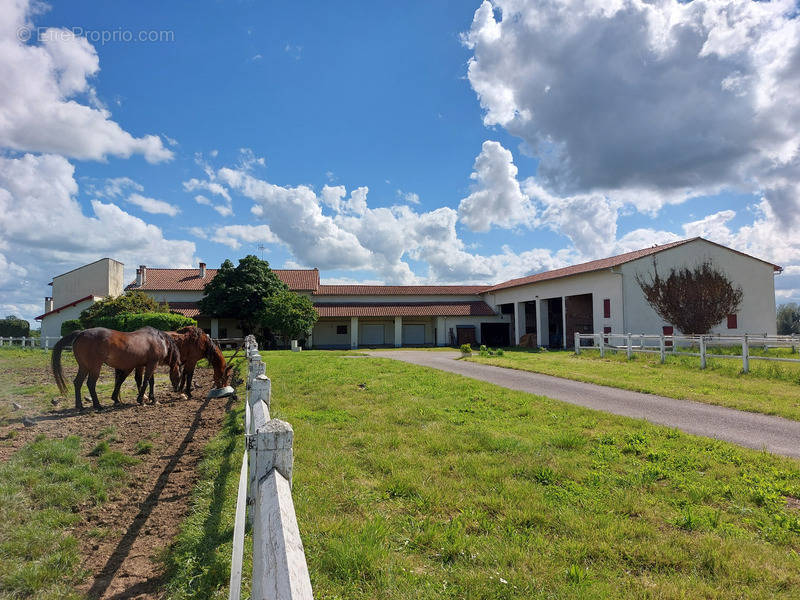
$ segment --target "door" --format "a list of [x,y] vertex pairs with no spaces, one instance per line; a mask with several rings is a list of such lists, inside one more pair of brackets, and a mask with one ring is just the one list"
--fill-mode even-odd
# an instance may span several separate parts
[[476,335],[476,331],[474,326],[457,326],[457,343],[459,346],[465,344],[477,344]]
[[403,345],[425,345],[425,324],[409,324],[407,325],[403,325],[402,332],[402,341]]
[[361,344],[368,346],[384,345],[384,324],[364,324],[362,328],[362,339]]
[[505,347],[509,346],[509,327],[508,323],[481,323],[481,338],[483,343],[490,347]]

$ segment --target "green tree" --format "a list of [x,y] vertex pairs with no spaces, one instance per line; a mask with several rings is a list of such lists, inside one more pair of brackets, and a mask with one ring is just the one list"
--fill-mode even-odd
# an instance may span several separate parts
[[800,306],[796,303],[787,303],[779,306],[777,312],[777,333],[780,335],[800,334]]
[[231,261],[227,260],[222,264],[215,277],[205,286],[204,296],[199,303],[199,307],[203,314],[214,317],[229,317],[236,318],[245,334],[254,333],[260,329],[267,306],[267,300],[288,288],[274,273],[269,267],[269,263],[253,255],[249,255],[239,260],[238,266],[234,267]]
[[647,301],[665,321],[674,325],[684,334],[705,334],[729,315],[738,312],[743,295],[741,288],[730,281],[724,273],[716,269],[711,261],[707,260],[693,268],[686,267],[672,268],[668,276],[662,277],[658,272],[656,262],[653,262],[654,272],[649,278],[637,273],[636,279]]
[[290,340],[303,338],[316,322],[318,318],[318,314],[311,300],[306,296],[295,293],[287,289],[280,292],[268,298],[266,304],[266,309],[263,315],[262,324],[273,332],[281,335],[286,346],[288,346]]
[[30,326],[29,322],[14,315],[10,315],[5,318],[0,320],[0,336],[5,337],[28,337],[30,332]]
[[125,313],[143,313],[168,312],[168,305],[161,305],[148,295],[141,291],[131,290],[119,296],[98,301],[82,311],[79,318],[84,328],[100,326],[101,321]]

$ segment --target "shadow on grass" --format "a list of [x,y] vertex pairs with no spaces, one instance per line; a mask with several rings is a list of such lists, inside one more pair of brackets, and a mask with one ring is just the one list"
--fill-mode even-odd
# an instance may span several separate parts
[[230,549],[232,541],[234,508],[225,504],[233,498],[227,489],[233,477],[237,480],[242,449],[239,443],[243,433],[242,416],[241,410],[229,411],[220,434],[209,445],[196,488],[198,494],[192,504],[193,514],[185,522],[176,542],[170,549],[165,561],[167,572],[164,579],[167,583],[166,597],[205,599],[215,596],[220,588],[228,585],[230,573]]

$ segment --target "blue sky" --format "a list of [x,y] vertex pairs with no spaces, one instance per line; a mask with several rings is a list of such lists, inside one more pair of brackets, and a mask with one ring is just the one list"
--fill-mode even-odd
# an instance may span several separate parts
[[[203,259],[211,266],[252,253],[261,254],[275,267],[320,266],[324,280],[404,283],[496,281],[692,235],[702,235],[788,267],[776,282],[779,301],[800,298],[798,160],[800,103],[795,97],[800,38],[792,3],[661,2],[654,6],[628,0],[618,10],[590,0],[564,0],[561,12],[540,3],[421,2],[356,4],[247,2],[56,2],[40,12],[26,3],[1,0],[11,18],[0,39],[0,78],[10,82],[0,105],[0,187],[0,234],[0,311],[34,317],[51,276],[107,254],[134,266],[190,266]],[[97,36],[156,31],[168,37],[159,41],[103,41]],[[763,48],[786,48],[765,61]],[[33,32],[30,40],[20,39],[20,28]]]

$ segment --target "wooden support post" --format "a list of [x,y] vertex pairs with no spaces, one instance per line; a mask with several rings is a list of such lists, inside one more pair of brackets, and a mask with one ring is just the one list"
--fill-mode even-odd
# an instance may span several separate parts
[[628,332],[626,339],[626,351],[627,359],[630,360],[632,355],[632,334]]
[[574,337],[574,350],[576,355],[580,355],[580,334],[579,332],[575,332]]
[[666,352],[665,351],[665,337],[663,333],[662,333],[660,337],[660,344],[659,348],[660,350],[660,363],[663,364],[665,363]]
[[745,334],[743,340],[742,349],[743,369],[743,373],[749,373],[749,341],[748,336],[749,335]]
[[258,430],[256,437],[256,459],[257,495],[253,526],[253,561],[252,594],[253,600],[271,599],[282,600],[296,599],[303,600],[312,598],[312,589],[291,495],[291,485],[293,454],[293,430],[288,423],[274,419]]
[[700,349],[700,368],[705,369],[707,365],[706,356],[706,343],[704,335],[700,335],[700,341],[699,339]]

